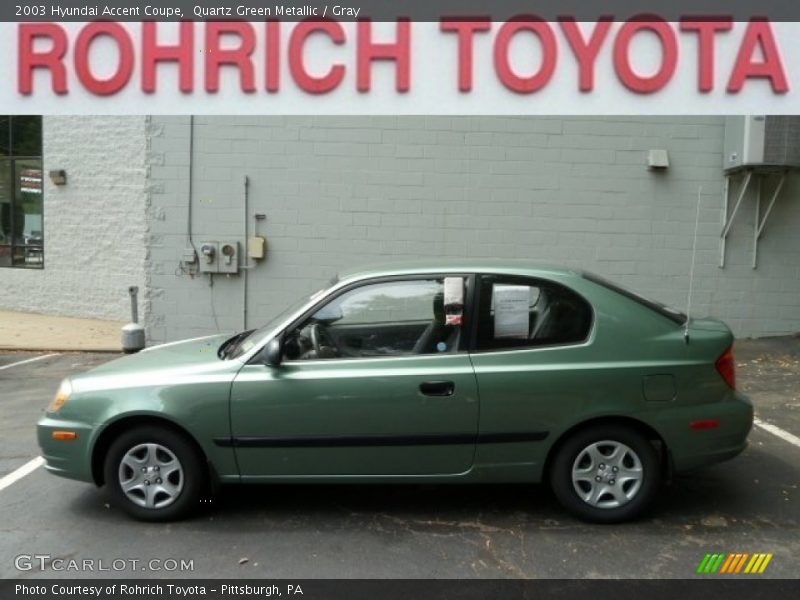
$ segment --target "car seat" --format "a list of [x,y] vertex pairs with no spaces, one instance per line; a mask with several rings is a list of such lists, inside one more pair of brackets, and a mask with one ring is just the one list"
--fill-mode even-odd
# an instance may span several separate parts
[[438,293],[434,296],[433,305],[433,320],[427,326],[415,344],[412,352],[415,354],[428,354],[440,352],[439,345],[442,341],[445,345],[443,352],[449,351],[455,346],[457,346],[460,335],[460,326],[446,325],[446,317],[444,303],[444,294]]

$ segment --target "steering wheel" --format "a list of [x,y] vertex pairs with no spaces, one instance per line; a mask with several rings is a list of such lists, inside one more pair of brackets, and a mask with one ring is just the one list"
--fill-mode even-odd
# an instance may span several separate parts
[[323,343],[327,342],[332,349],[333,345],[329,335],[325,331],[321,323],[314,323],[310,328],[309,335],[314,351],[317,357],[322,357],[322,351]]

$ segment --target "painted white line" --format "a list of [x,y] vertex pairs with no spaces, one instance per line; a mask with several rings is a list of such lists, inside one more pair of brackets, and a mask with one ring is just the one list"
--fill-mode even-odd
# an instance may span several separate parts
[[52,353],[20,361],[6,365],[0,366],[0,370],[5,370],[17,366],[37,361],[59,355],[56,353]]
[[754,420],[754,424],[759,427],[781,439],[799,448],[800,448],[800,438],[776,426],[756,418]]
[[37,469],[45,463],[44,457],[38,456],[40,457],[35,458],[4,477],[0,478],[0,491],[11,485]]

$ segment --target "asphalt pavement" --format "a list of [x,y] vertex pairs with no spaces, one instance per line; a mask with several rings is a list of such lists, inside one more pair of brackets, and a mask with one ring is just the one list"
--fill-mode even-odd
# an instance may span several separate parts
[[[564,514],[545,485],[436,486],[239,486],[224,488],[213,506],[192,520],[168,524],[146,524],[133,521],[109,504],[102,489],[52,476],[32,462],[38,455],[34,426],[63,377],[115,358],[107,354],[13,354],[0,354],[0,479],[0,549],[0,577],[30,579],[42,577],[234,577],[339,578],[605,577],[692,578],[705,553],[760,552],[775,554],[764,574],[749,577],[796,577],[800,563],[800,447],[757,425],[750,436],[750,447],[734,460],[678,478],[663,490],[651,515],[635,523],[610,526],[586,525]],[[800,341],[796,337],[738,343],[739,386],[753,398],[761,422],[800,437]],[[92,561],[94,570],[60,570],[37,568],[42,555],[66,561],[59,566],[69,569],[70,561]],[[33,472],[17,478],[22,466],[29,465]]]

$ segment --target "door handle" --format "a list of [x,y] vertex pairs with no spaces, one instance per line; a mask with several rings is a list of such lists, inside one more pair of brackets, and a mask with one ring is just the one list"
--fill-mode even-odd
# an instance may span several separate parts
[[419,388],[421,393],[427,396],[444,397],[448,397],[454,395],[455,386],[453,381],[428,381],[420,384]]

